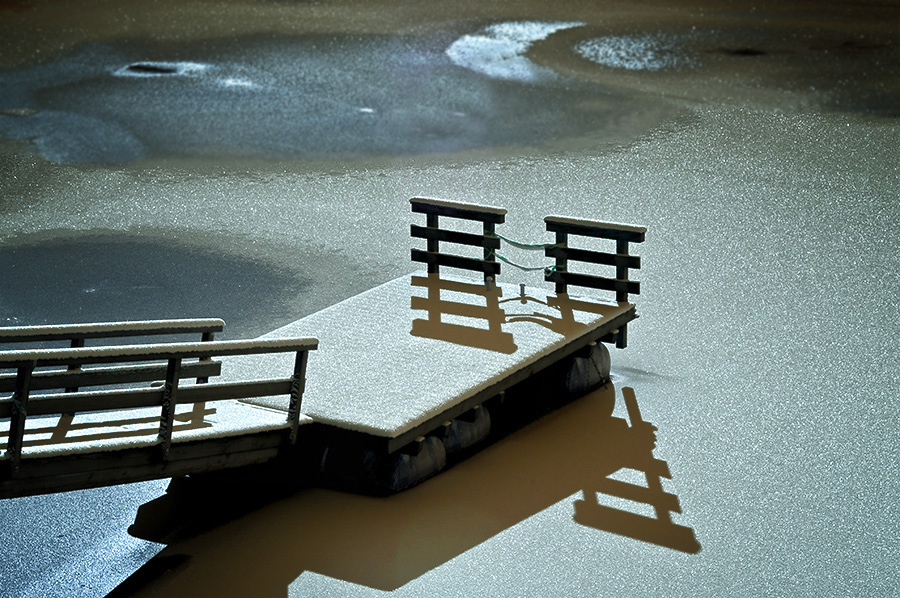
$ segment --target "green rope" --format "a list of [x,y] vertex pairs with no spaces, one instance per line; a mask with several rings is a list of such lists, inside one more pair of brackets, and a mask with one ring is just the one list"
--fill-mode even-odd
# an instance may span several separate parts
[[514,241],[496,233],[492,233],[487,236],[493,236],[517,248],[528,250],[539,250],[559,246],[555,243],[547,244],[530,244]]
[[[511,261],[507,258],[497,253],[493,250],[490,250],[488,256],[495,257],[499,260],[523,271],[544,271],[546,275],[556,271],[556,265],[532,267],[528,267],[517,264]],[[498,238],[512,246],[520,249],[531,250],[539,250],[559,246],[555,243],[547,244],[528,244],[515,241],[502,236],[496,233],[489,233],[488,236],[492,236]]]
[[528,267],[517,264],[511,261],[507,258],[491,250],[489,252],[488,258],[493,257],[505,263],[524,271],[543,271],[547,274],[553,273],[556,269],[555,265],[546,266]]

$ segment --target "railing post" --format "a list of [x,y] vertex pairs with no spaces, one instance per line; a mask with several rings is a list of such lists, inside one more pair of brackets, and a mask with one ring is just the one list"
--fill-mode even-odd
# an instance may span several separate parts
[[171,440],[174,422],[174,418],[177,402],[177,392],[180,375],[181,363],[181,357],[168,359],[168,364],[162,399],[160,426],[158,435],[158,439],[162,458],[166,460],[171,444]]
[[[199,402],[194,404],[191,416],[191,422],[195,425],[202,423],[205,409],[205,402]],[[210,342],[214,340],[214,332],[212,331],[202,332],[201,342]],[[208,383],[210,377],[206,376],[196,378],[196,384],[201,384]],[[203,356],[199,358],[198,363],[211,362],[212,360],[211,356]]]
[[[434,213],[426,213],[426,226],[430,229],[438,229],[439,226],[438,215]],[[427,241],[427,251],[431,253],[439,253],[439,240],[434,238],[429,238]],[[439,265],[436,263],[428,263],[428,273],[439,274]]]
[[[495,223],[486,221],[483,221],[483,234],[485,238],[495,236]],[[483,259],[487,262],[496,262],[496,258],[494,250],[486,246],[483,249]],[[489,283],[489,279],[493,281],[493,275],[486,272],[484,274],[485,283]],[[490,285],[487,290],[491,290]]]
[[[557,231],[555,245],[563,250],[557,255],[555,267],[555,272],[565,273],[567,271],[568,259],[565,250],[567,247],[567,240],[568,234],[563,231]],[[564,279],[560,277],[555,285],[555,291],[557,295],[567,294],[567,285]]]
[[628,255],[629,248],[629,244],[628,240],[622,239],[616,239],[616,246],[617,257],[616,264],[616,278],[617,280],[616,297],[617,302],[628,302],[627,284],[628,278],[628,268],[623,262],[623,257]]
[[[85,338],[76,337],[71,339],[70,347],[74,349],[77,348],[83,348],[85,345]],[[79,371],[82,369],[80,364],[73,364],[68,366],[67,371]],[[69,393],[78,391],[78,387],[66,387],[65,392]]]
[[308,351],[302,350],[297,352],[295,362],[294,371],[291,379],[290,396],[288,410],[288,422],[290,430],[290,440],[291,444],[295,444],[297,439],[302,396],[305,386],[306,369],[308,358]]
[[19,366],[17,370],[16,384],[12,399],[12,409],[6,454],[9,459],[11,471],[13,474],[18,470],[24,437],[30,383],[33,370],[36,366],[36,361],[25,365]]

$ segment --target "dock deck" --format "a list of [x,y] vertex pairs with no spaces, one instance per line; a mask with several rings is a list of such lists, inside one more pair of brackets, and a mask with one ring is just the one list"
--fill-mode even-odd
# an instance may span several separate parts
[[[422,274],[403,276],[271,332],[261,338],[316,336],[320,346],[310,361],[309,375],[304,393],[302,412],[314,421],[383,438],[390,453],[539,370],[578,351],[588,344],[607,337],[635,317],[635,305],[550,294],[545,289],[527,288],[501,282],[488,291],[485,283],[469,278]],[[286,355],[234,356],[223,363],[223,374],[241,375],[270,368],[281,370],[288,366]],[[284,410],[287,403],[282,399],[249,399],[251,404]]]

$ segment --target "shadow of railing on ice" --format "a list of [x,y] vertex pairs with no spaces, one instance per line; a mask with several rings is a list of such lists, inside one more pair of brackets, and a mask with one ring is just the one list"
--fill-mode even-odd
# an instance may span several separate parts
[[[609,384],[520,429],[431,480],[399,494],[381,498],[310,488],[285,497],[273,491],[265,501],[265,475],[250,483],[229,476],[211,487],[172,487],[171,492],[141,507],[131,534],[170,544],[126,583],[123,589],[146,586],[151,594],[184,594],[200,587],[210,595],[284,597],[287,585],[301,594],[305,583],[304,571],[380,590],[394,590],[404,585],[557,504],[571,503],[582,490],[616,492],[605,479],[628,467],[653,472],[646,464],[652,462],[662,471],[666,463],[653,458],[654,442],[651,424],[614,417],[615,388]],[[576,521],[606,531],[690,553],[700,550],[690,528],[637,518],[624,509],[606,509],[598,519],[590,509],[579,506]],[[523,387],[522,393],[535,393],[534,384]],[[553,525],[564,529],[568,515]],[[190,553],[189,561],[176,559]],[[676,500],[670,493],[664,500]]]

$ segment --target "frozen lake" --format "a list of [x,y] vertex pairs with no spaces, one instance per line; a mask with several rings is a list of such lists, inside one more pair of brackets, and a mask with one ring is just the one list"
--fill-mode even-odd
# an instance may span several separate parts
[[[629,327],[629,349],[611,352],[616,391],[602,391],[545,418],[416,489],[385,500],[311,489],[255,508],[224,505],[222,517],[182,504],[183,516],[202,521],[195,533],[161,545],[128,534],[139,506],[164,494],[163,482],[0,502],[1,537],[9,556],[0,567],[0,596],[103,596],[139,569],[117,595],[400,596],[897,594],[900,505],[897,461],[900,247],[897,9],[873,1],[864,9],[779,2],[750,11],[710,2],[701,9],[664,4],[635,13],[624,5],[492,4],[453,11],[411,3],[401,14],[369,4],[221,3],[211,15],[192,2],[131,13],[96,1],[80,9],[0,6],[0,274],[0,325],[163,317],[220,316],[229,324],[223,338],[254,337],[410,271],[409,197],[430,196],[507,207],[503,235],[532,243],[549,241],[541,219],[551,213],[645,225],[637,321]],[[574,509],[609,477],[631,482],[628,456],[647,447],[626,440],[623,390],[631,387],[644,419],[659,428],[654,456],[666,462],[673,478],[662,482],[682,506],[672,521],[693,531],[700,551],[573,519]],[[538,274],[506,269],[505,282],[540,284]],[[642,513],[640,503],[609,505]]]

